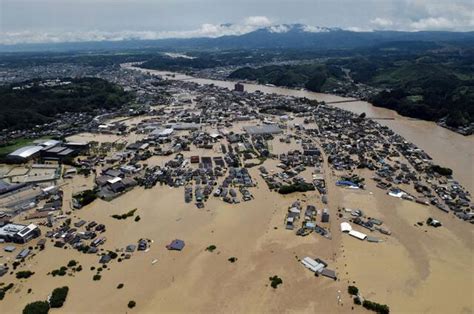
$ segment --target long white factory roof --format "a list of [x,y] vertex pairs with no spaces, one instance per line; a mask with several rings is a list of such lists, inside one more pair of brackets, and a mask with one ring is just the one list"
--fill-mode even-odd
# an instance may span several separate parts
[[41,146],[27,146],[20,148],[9,154],[9,156],[16,157],[27,158],[37,153],[43,149],[43,147]]

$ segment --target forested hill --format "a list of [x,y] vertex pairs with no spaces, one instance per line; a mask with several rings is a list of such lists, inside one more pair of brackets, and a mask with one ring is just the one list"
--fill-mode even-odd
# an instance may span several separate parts
[[121,87],[98,78],[81,78],[67,80],[63,79],[60,83],[45,84],[41,81],[32,81],[0,87],[0,129],[11,128],[24,129],[35,125],[47,123],[53,121],[56,115],[67,112],[88,112],[102,108],[106,109],[115,108],[125,104],[130,100],[130,95],[124,91]]
[[[351,90],[360,90],[359,83],[379,90],[380,92],[373,94],[360,93],[361,98],[368,100],[376,106],[392,109],[403,115],[426,120],[437,121],[444,118],[447,126],[456,128],[474,123],[474,70],[468,56],[444,59],[439,56],[432,58],[426,55],[422,56],[408,56],[402,55],[391,57],[382,54],[347,58],[330,58],[324,63],[297,65],[283,65],[256,67],[243,67],[230,74],[228,78],[256,81],[263,84],[268,83],[280,86],[295,87],[304,87],[309,90],[317,92],[331,92],[339,86]],[[343,73],[343,68],[348,74]],[[350,76],[351,81],[346,80]]]
[[383,73],[378,74],[369,80],[371,84],[390,88],[390,91],[384,91],[375,96],[370,100],[374,105],[392,109],[403,115],[416,118],[435,121],[445,118],[448,126],[457,128],[474,122],[474,77],[472,73],[467,73],[458,68],[439,64],[411,63],[395,68],[389,68]]

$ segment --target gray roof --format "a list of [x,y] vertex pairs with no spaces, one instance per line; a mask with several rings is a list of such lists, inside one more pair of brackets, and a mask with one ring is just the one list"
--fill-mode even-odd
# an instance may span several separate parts
[[8,155],[9,157],[13,157],[28,158],[42,150],[44,148],[41,146],[26,146],[16,150]]
[[244,130],[249,134],[275,134],[282,133],[282,131],[279,127],[278,125],[270,124],[269,125],[255,126],[248,126],[244,127]]
[[0,236],[4,236],[8,235],[12,236],[27,227],[26,225],[20,224],[9,223],[0,228]]

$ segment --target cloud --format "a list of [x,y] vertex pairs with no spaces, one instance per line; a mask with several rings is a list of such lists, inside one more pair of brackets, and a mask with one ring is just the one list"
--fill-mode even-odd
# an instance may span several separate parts
[[421,19],[412,23],[411,22],[410,27],[415,30],[436,30],[451,29],[455,29],[458,23],[454,20],[450,20],[444,17],[430,17],[428,18]]
[[395,18],[391,20],[394,22],[392,26],[394,29],[411,31],[430,30],[465,31],[470,30],[472,31],[474,27],[474,5],[472,0],[453,0],[449,1],[431,0],[403,0],[398,4]]
[[[81,22],[81,26],[65,26],[59,21],[48,27],[24,26],[7,29],[0,21],[0,44],[41,43],[135,40],[139,39],[150,40],[169,38],[179,38],[214,37],[237,35],[248,33],[266,26],[270,31],[278,33],[286,32],[291,28],[286,24],[277,25],[274,20],[262,15],[248,16],[243,15],[241,20],[233,24],[204,23],[196,28],[194,22],[189,24],[193,29],[178,31],[165,31],[155,24],[138,23],[142,25],[156,25],[154,26],[143,26],[144,30],[132,30],[136,25],[132,22],[122,29],[115,27],[108,27],[95,23],[96,16],[92,14],[90,28],[84,28],[89,24]],[[365,32],[375,30],[391,30],[412,31],[431,30],[470,31],[474,30],[474,5],[471,0],[384,0],[383,10],[374,10],[369,6],[381,0],[366,0],[357,5],[357,8],[366,8],[367,16],[361,17],[360,11],[347,9],[348,15],[340,15],[344,25],[331,25],[336,19],[324,22],[317,16],[313,19],[305,19],[297,21],[314,21],[319,20],[322,25],[329,26],[340,26],[347,30],[359,32]],[[302,25],[301,30],[308,32],[321,32],[330,30],[325,27]],[[272,14],[281,22],[293,23],[289,16],[285,16],[284,9]],[[319,14],[330,16],[332,6],[327,11],[321,10]],[[11,3],[28,2],[34,0],[6,0]],[[169,21],[175,21],[178,17],[183,20],[182,16],[175,17],[170,13]],[[200,21],[212,21],[212,17],[203,17]],[[64,0],[41,0],[59,3]],[[252,12],[266,12],[269,10],[252,10]],[[4,14],[1,18],[6,16],[13,17],[15,14]],[[358,1],[347,0],[347,3],[355,3]],[[120,0],[131,3],[136,0]],[[52,31],[52,27],[62,27]],[[120,1],[118,0],[100,0],[104,1]],[[30,10],[26,14],[30,18]],[[178,27],[186,27],[180,23]],[[9,24],[14,24],[12,18]],[[209,3],[216,3],[210,0]]]
[[244,24],[248,26],[261,27],[263,27],[270,26],[272,23],[270,19],[264,16],[250,16],[252,17],[248,17],[244,20]]
[[270,32],[275,33],[285,33],[289,31],[290,30],[290,26],[282,24],[280,25],[276,25],[272,26],[269,28]]
[[355,32],[371,32],[374,30],[371,28],[364,27],[350,26],[352,27],[348,27],[342,28],[345,30]]
[[303,31],[312,33],[327,32],[331,30],[329,28],[316,26],[304,25],[303,27]]
[[448,1],[438,0],[394,0],[389,2],[390,8],[385,11],[383,15],[377,15],[371,19],[366,27],[360,25],[356,25],[345,29],[356,30],[367,30],[367,28],[374,30],[420,31],[425,30],[462,31],[474,31],[474,3],[470,0],[452,0]]
[[394,23],[390,20],[391,19],[377,17],[369,22],[377,28],[388,28],[392,27]]
[[144,31],[130,31],[126,30],[122,31],[110,32],[97,30],[69,32],[35,32],[31,31],[9,32],[0,32],[0,44],[10,45],[24,43],[48,43],[71,42],[98,41],[143,40],[152,40],[170,38],[187,38],[208,37],[212,38],[224,36],[239,35],[251,32],[257,29],[270,26],[272,23],[270,19],[264,16],[249,16],[239,23],[233,24],[202,24],[198,29],[183,31],[154,31],[150,30]]

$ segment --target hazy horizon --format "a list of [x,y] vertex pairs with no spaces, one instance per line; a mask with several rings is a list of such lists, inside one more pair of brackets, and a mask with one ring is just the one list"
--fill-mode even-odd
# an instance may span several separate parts
[[319,31],[318,27],[335,27],[356,31],[389,30],[414,31],[434,30],[441,31],[474,31],[474,6],[471,1],[463,0],[447,1],[425,0],[340,0],[328,1],[300,0],[282,0],[278,1],[264,0],[251,1],[247,0],[236,1],[226,0],[164,0],[160,1],[142,0],[80,0],[72,2],[64,0],[2,0],[0,7],[0,44],[43,43],[92,41],[136,39],[184,38],[197,37],[216,37],[226,35],[240,35],[260,28],[274,25],[299,23],[309,25],[307,31]]

